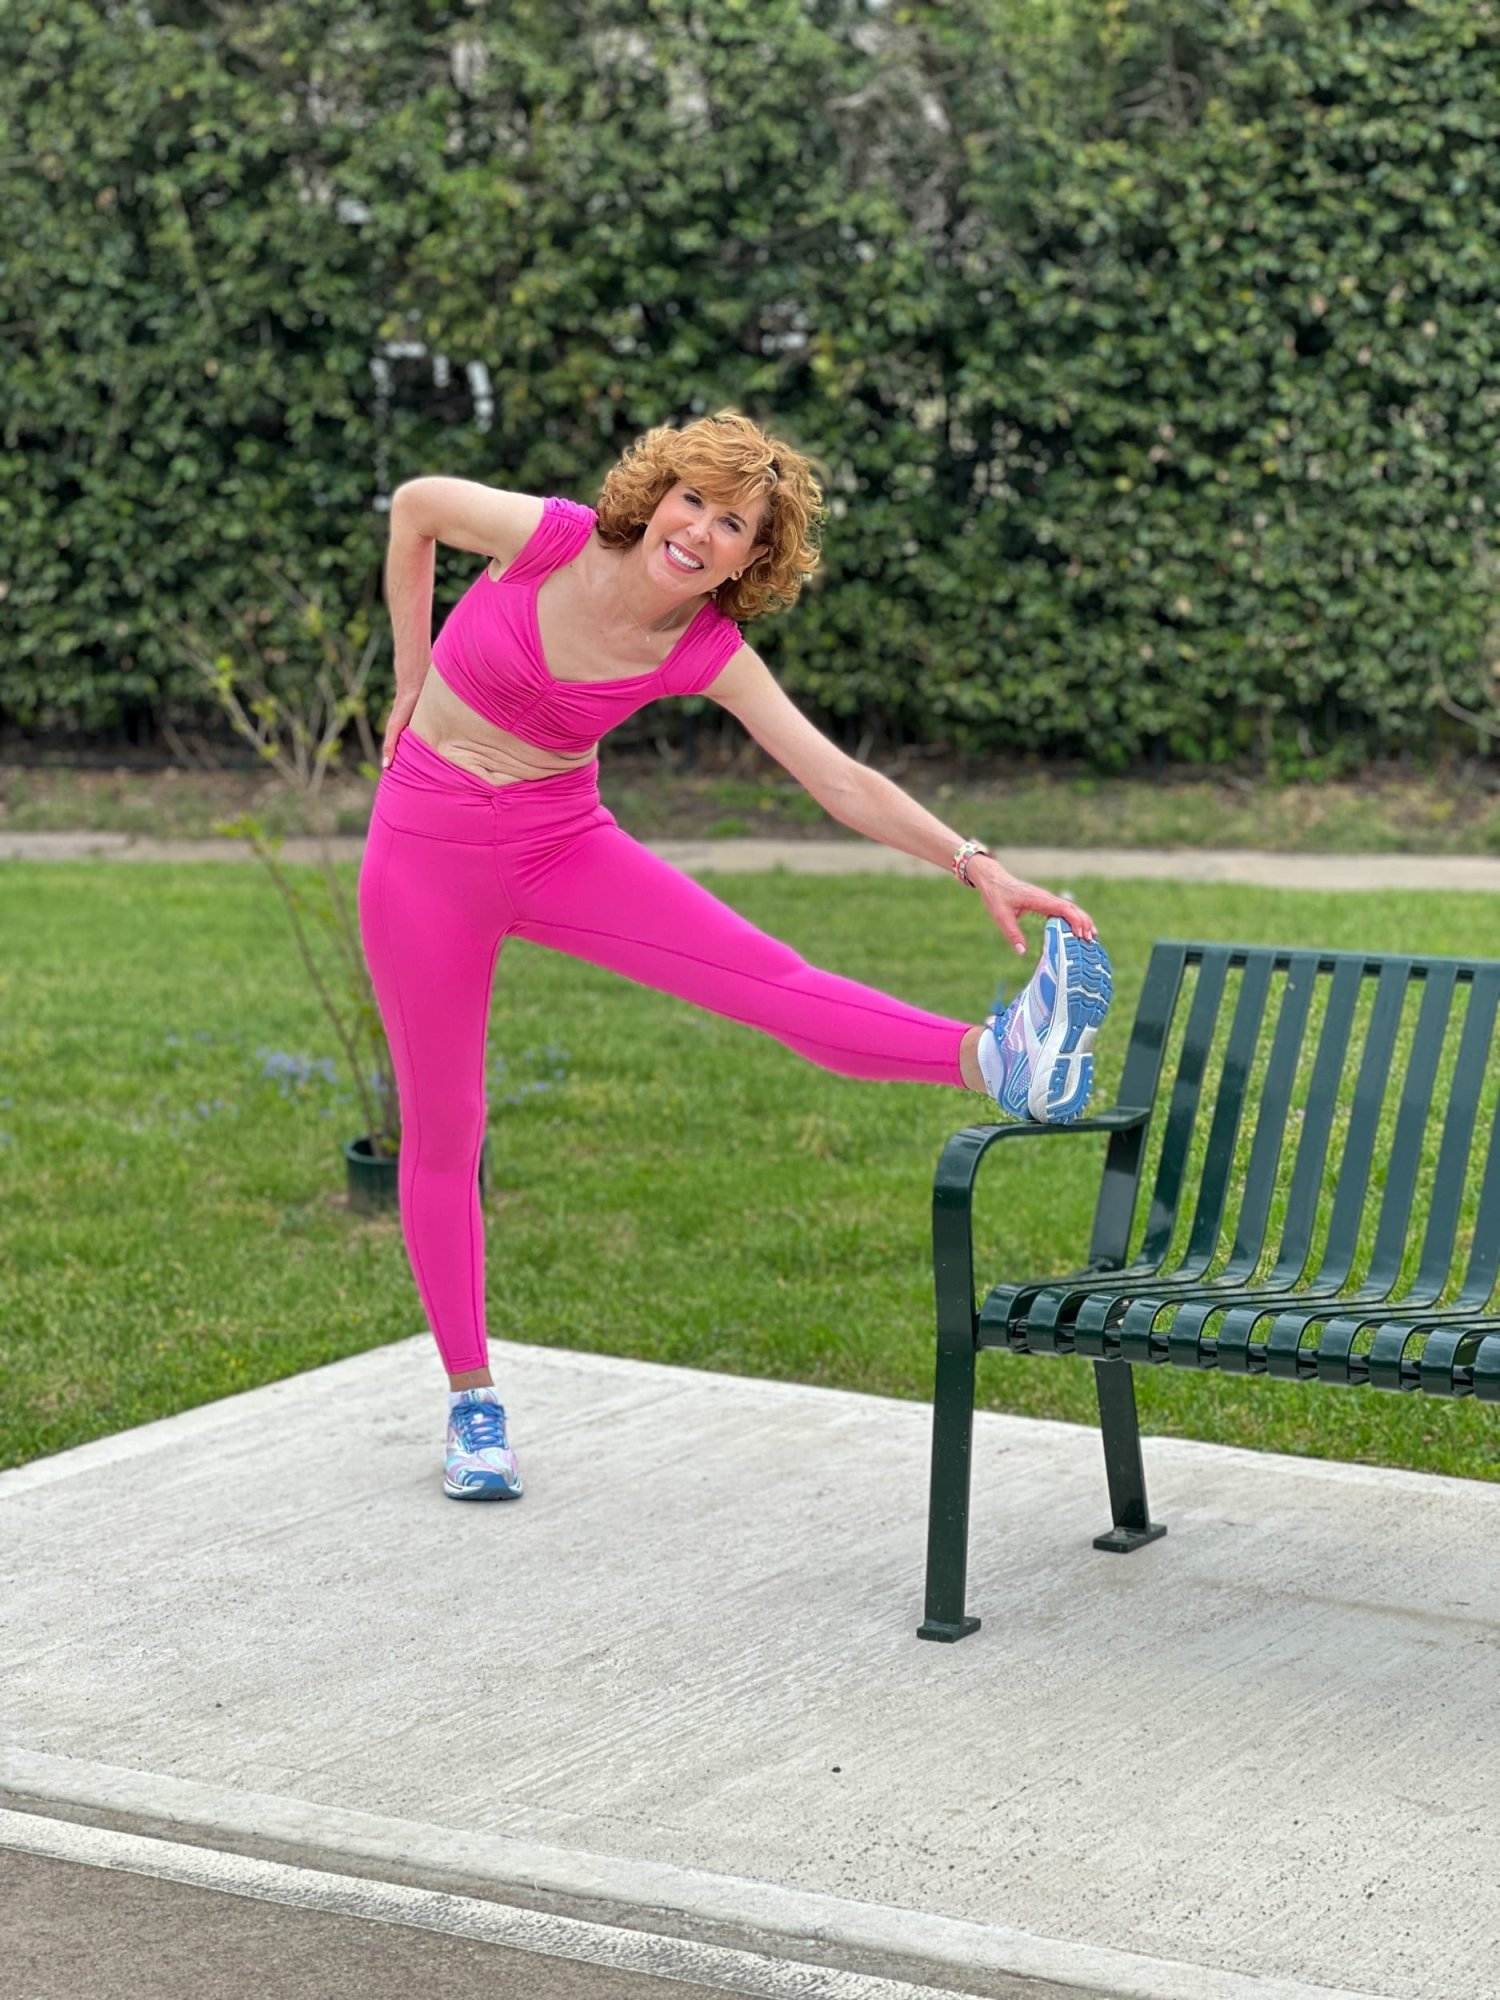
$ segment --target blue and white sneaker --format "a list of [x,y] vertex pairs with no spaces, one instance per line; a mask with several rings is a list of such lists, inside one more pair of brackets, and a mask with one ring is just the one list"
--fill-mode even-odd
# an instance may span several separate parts
[[520,1497],[524,1488],[515,1455],[508,1445],[505,1410],[493,1385],[481,1385],[466,1390],[450,1405],[443,1489],[447,1496],[462,1499],[503,1499]]
[[1077,937],[1059,917],[1046,920],[1042,954],[1030,980],[1001,1015],[990,1014],[976,1052],[987,1089],[1001,1110],[1038,1122],[1071,1122],[1083,1114],[1093,1089],[1095,1034],[1106,1015],[1112,995],[1111,963],[1101,944]]

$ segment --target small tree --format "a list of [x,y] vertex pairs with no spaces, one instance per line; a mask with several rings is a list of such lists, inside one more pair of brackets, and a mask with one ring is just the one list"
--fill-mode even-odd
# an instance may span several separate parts
[[[217,603],[224,630],[236,635],[240,657],[208,643],[194,625],[178,619],[173,630],[182,653],[213,693],[234,727],[300,800],[300,819],[318,844],[327,903],[316,901],[290,881],[278,861],[283,836],[270,834],[250,812],[214,822],[214,832],[244,839],[264,862],[288,912],[298,950],[347,1060],[375,1157],[393,1157],[399,1148],[399,1107],[390,1052],[358,935],[357,907],[338,877],[329,844],[334,815],[321,793],[327,773],[340,767],[346,733],[352,724],[360,747],[359,775],[376,782],[379,751],[368,714],[365,686],[383,640],[371,617],[373,589],[369,590],[345,628],[327,616],[320,600],[304,591],[279,564],[263,558],[258,568],[266,588],[249,594],[239,610]],[[288,693],[274,691],[272,670],[287,662],[287,650],[268,641],[265,631],[275,613],[261,599],[278,594],[292,614],[296,631],[318,657],[311,687]],[[321,926],[332,946],[333,970],[326,973],[312,944],[311,924]]]

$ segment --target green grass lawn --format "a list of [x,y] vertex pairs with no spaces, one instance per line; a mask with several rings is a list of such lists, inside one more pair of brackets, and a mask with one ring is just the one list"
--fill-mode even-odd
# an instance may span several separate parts
[[[0,1369],[0,1466],[24,1460],[413,1334],[424,1324],[396,1216],[362,1217],[346,1207],[341,1144],[362,1129],[336,1047],[302,970],[279,899],[258,863],[236,864],[7,864],[0,873]],[[538,947],[508,942],[498,965],[489,1046],[491,1183],[487,1205],[487,1304],[493,1336],[927,1400],[932,1382],[930,1195],[934,1162],[948,1134],[987,1115],[983,1099],[954,1089],[854,1081],[821,1071],[768,1037]],[[940,1011],[978,1019],[999,977],[1023,973],[978,902],[945,879],[709,877],[714,893],[818,963]],[[1151,939],[1184,936],[1500,955],[1500,914],[1481,897],[1400,893],[1344,897],[1183,885],[1076,882],[1117,964],[1117,1008],[1103,1043],[1100,1103],[1110,1100]],[[1160,1370],[1136,1373],[1144,1429],[1259,1447],[1500,1479],[1500,1413],[1479,1405]],[[981,1174],[977,1237],[979,1280],[1073,1269],[1083,1259],[1102,1142],[1082,1136],[1002,1151]],[[985,1406],[1093,1424],[1092,1368],[1082,1361],[985,1354],[978,1375]],[[429,1374],[435,1411],[445,1385],[434,1346]]]

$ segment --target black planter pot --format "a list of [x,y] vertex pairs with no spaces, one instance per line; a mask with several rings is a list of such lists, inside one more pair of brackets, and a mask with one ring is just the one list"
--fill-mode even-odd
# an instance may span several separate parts
[[[346,1143],[344,1149],[349,1205],[365,1213],[394,1209],[399,1206],[398,1178],[399,1156],[377,1157],[373,1154],[370,1135],[364,1135]],[[478,1169],[478,1188],[481,1201],[485,1198],[490,1139],[487,1133],[482,1143]]]

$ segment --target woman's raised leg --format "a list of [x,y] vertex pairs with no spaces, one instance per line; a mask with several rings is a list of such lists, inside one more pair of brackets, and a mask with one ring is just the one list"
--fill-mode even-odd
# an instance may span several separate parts
[[858,981],[820,969],[784,943],[761,930],[611,822],[591,827],[542,861],[511,875],[517,911],[513,934],[610,969],[774,1036],[812,1063],[852,1077],[969,1086],[967,1056],[980,1031],[970,1023],[930,1012]]

